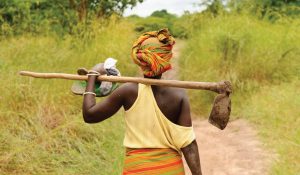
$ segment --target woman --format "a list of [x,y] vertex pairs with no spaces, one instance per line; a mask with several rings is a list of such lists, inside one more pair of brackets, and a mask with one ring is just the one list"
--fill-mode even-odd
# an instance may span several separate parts
[[[93,91],[98,74],[104,74],[103,64],[98,64],[89,72],[88,83],[84,96],[83,105],[83,117],[85,122],[90,123],[95,123],[100,122],[112,116],[122,107],[125,109],[125,117],[126,131],[124,141],[124,145],[126,148],[126,153],[123,171],[123,174],[157,174],[161,175],[166,174],[184,174],[184,170],[181,157],[182,152],[193,175],[197,175],[201,174],[200,160],[196,141],[192,126],[188,97],[183,89],[167,87],[162,87],[131,83],[126,83],[121,86],[101,102],[96,104],[95,95]],[[141,67],[145,78],[149,78],[160,79],[163,73],[172,68],[169,62],[172,57],[172,48],[175,43],[174,39],[170,34],[166,28],[160,31],[148,32],[139,37],[132,47],[132,57],[134,62]]]

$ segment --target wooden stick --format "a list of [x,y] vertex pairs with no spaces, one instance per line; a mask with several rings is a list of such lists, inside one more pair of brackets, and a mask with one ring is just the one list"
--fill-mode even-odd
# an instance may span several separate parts
[[[140,83],[150,85],[166,86],[173,87],[192,89],[197,89],[208,90],[213,91],[218,93],[231,92],[231,87],[230,82],[226,81],[218,82],[219,83],[213,82],[196,82],[190,81],[168,80],[163,80],[144,78],[135,77],[113,76],[109,76],[103,75],[98,77],[98,80],[101,81],[115,82],[122,83],[130,82],[135,83]],[[89,76],[81,75],[70,74],[60,73],[42,73],[26,71],[20,71],[19,74],[24,76],[28,76],[36,78],[52,79],[55,78],[61,79],[76,80],[87,80]]]

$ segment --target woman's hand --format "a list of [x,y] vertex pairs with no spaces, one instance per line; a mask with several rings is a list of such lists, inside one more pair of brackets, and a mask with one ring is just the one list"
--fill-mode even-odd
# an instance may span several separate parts
[[[96,104],[96,99],[95,101],[96,94],[94,93],[95,89],[95,82],[99,80],[97,80],[98,75],[89,75],[88,77],[87,84],[85,92],[90,92],[89,94],[85,94],[83,100],[83,106],[82,108],[84,120],[89,123],[91,119],[88,118],[89,115],[90,117],[90,112]],[[100,64],[97,64],[87,73],[94,74],[96,73],[92,71],[94,71],[98,72],[101,75],[106,74],[106,72],[104,68],[104,64],[102,63],[98,63]]]
[[106,70],[104,68],[104,63],[98,63],[100,64],[96,64],[92,69],[94,71],[96,71],[102,75],[105,74],[107,74]]

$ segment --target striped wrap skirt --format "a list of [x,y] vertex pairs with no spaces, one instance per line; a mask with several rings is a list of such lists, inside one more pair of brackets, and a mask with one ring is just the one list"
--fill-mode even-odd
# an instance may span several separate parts
[[125,158],[123,171],[123,175],[133,175],[137,174],[142,175],[184,175],[184,169],[182,159],[180,154],[176,150],[168,148],[154,148],[136,149],[126,148],[126,154]]

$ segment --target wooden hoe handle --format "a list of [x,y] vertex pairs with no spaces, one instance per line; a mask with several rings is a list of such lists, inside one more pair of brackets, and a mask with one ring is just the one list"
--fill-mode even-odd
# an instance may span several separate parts
[[[140,83],[150,85],[166,86],[190,89],[195,89],[208,90],[213,91],[217,93],[231,93],[231,84],[229,81],[213,82],[196,82],[190,81],[168,80],[163,80],[144,78],[135,77],[115,76],[110,76],[102,75],[98,77],[99,82],[100,81],[106,81],[110,82],[127,83],[125,82]],[[20,71],[19,74],[24,76],[28,76],[36,78],[52,79],[56,78],[60,79],[77,80],[87,80],[89,76],[83,75],[70,74],[60,73],[42,73],[26,71]]]

